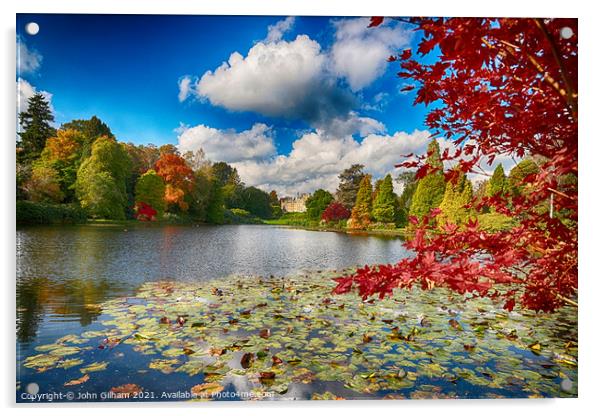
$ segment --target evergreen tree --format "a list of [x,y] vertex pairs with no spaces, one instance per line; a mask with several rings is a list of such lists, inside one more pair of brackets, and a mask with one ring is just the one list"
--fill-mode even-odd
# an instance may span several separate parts
[[455,182],[450,180],[447,184],[444,196],[440,206],[441,212],[437,217],[438,224],[442,226],[446,223],[452,223],[458,225],[466,223],[473,211],[464,207],[471,202],[473,193],[472,185],[465,173],[461,173]]
[[372,201],[372,192],[371,175],[364,175],[363,179],[361,180],[355,203],[352,210],[349,226],[349,228],[363,229],[368,227],[371,221]]
[[351,210],[355,204],[357,195],[362,179],[364,176],[363,170],[364,166],[360,164],[355,164],[342,172],[339,176],[340,183],[336,193],[336,199],[344,205],[347,209]]
[[309,197],[305,203],[306,209],[306,214],[308,219],[316,221],[319,221],[323,212],[326,208],[334,199],[331,193],[322,189],[318,189]]
[[17,157],[19,161],[31,161],[39,157],[46,144],[46,140],[56,134],[56,130],[50,125],[54,121],[54,117],[50,109],[50,105],[42,93],[37,93],[28,99],[28,109],[19,114],[19,121],[22,131],[19,133],[20,139],[18,144],[19,150]]
[[381,182],[375,197],[372,210],[372,216],[376,221],[384,223],[390,223],[395,221],[398,208],[397,198],[393,191],[392,175],[388,174]]
[[443,169],[443,163],[441,159],[439,145],[437,141],[433,139],[428,146],[428,154],[427,163],[431,169],[435,169],[419,180],[417,186],[416,190],[412,198],[412,202],[410,208],[410,215],[421,218],[429,213],[431,209],[436,208],[441,204],[446,187]]
[[488,182],[487,187],[487,196],[492,197],[496,195],[502,194],[506,192],[508,187],[507,180],[503,167],[500,162],[496,167],[492,176]]
[[164,198],[165,190],[165,185],[162,178],[153,170],[148,170],[146,173],[139,177],[135,187],[135,203],[143,202],[149,205],[157,211],[157,217],[162,218],[165,208],[165,202]]

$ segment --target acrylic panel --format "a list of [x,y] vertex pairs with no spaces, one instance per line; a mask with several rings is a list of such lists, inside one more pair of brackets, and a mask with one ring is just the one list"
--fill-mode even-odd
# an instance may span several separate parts
[[16,251],[16,402],[117,402],[121,401],[469,399],[576,397],[578,389],[577,298],[577,42],[578,20],[557,18],[472,18],[17,14]]

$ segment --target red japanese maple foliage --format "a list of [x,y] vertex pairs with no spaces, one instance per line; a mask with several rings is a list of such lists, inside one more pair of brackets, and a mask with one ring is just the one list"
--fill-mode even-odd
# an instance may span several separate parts
[[337,221],[344,220],[349,218],[351,214],[349,210],[345,206],[338,202],[332,201],[326,208],[322,214],[321,219],[327,222]]
[[156,219],[157,211],[150,205],[144,202],[140,201],[135,204],[134,208],[135,214],[135,218],[140,221],[155,221]]
[[[491,164],[500,155],[537,158],[540,171],[524,179],[525,191],[519,195],[499,194],[472,204],[477,213],[486,205],[516,220],[516,225],[506,231],[486,232],[474,218],[464,227],[449,224],[440,230],[429,220],[440,211],[436,208],[425,218],[410,218],[416,234],[404,244],[415,253],[415,257],[404,259],[393,265],[366,266],[338,279],[334,293],[343,293],[356,289],[363,298],[377,294],[381,297],[391,294],[395,288],[407,288],[417,285],[425,289],[442,286],[461,293],[471,293],[503,300],[506,310],[512,310],[518,302],[525,308],[550,312],[567,303],[576,305],[577,279],[577,118],[577,19],[412,18],[408,21],[423,36],[417,49],[418,54],[439,54],[435,63],[418,63],[410,49],[389,58],[389,62],[399,62],[401,69],[397,76],[410,81],[417,90],[414,104],[430,105],[426,121],[434,136],[453,141],[457,151],[443,151],[442,159],[456,162],[459,167],[445,173],[449,181],[461,172],[484,173],[481,163]],[[425,154],[402,162],[399,166],[416,169],[419,178],[429,172]],[[552,195],[555,208],[551,215],[548,209]],[[383,23],[372,20],[371,27]]]

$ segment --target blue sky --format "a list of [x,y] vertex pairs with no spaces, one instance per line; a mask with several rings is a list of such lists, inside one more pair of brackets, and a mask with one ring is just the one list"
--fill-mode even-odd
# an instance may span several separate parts
[[[416,45],[420,35],[404,24],[389,18],[377,29],[367,29],[367,18],[233,16],[40,15],[20,13],[17,17],[17,36],[20,54],[17,75],[21,95],[26,98],[33,91],[42,91],[50,98],[58,125],[73,119],[98,116],[109,125],[119,140],[134,143],[177,144],[183,152],[201,147],[212,160],[222,159],[236,165],[246,183],[287,193],[310,191],[318,187],[332,188],[336,186],[336,174],[350,163],[363,162],[376,177],[394,171],[400,153],[423,150],[429,135],[424,123],[425,107],[413,107],[414,92],[399,94],[403,81],[396,77],[399,67],[385,62],[388,55]],[[25,24],[34,21],[41,29],[35,36],[25,33]]]

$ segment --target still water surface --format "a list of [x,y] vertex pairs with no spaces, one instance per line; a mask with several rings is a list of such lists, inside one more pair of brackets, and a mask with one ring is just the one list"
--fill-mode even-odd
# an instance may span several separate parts
[[170,280],[196,282],[218,277],[237,275],[286,276],[308,270],[323,270],[340,269],[357,265],[394,262],[407,254],[398,238],[391,238],[328,232],[317,232],[261,225],[203,226],[165,226],[145,225],[135,226],[84,225],[80,226],[46,226],[21,228],[17,230],[17,334],[21,352],[25,352],[31,343],[38,344],[92,323],[101,312],[98,305],[105,300],[134,293],[137,287],[147,281]]

